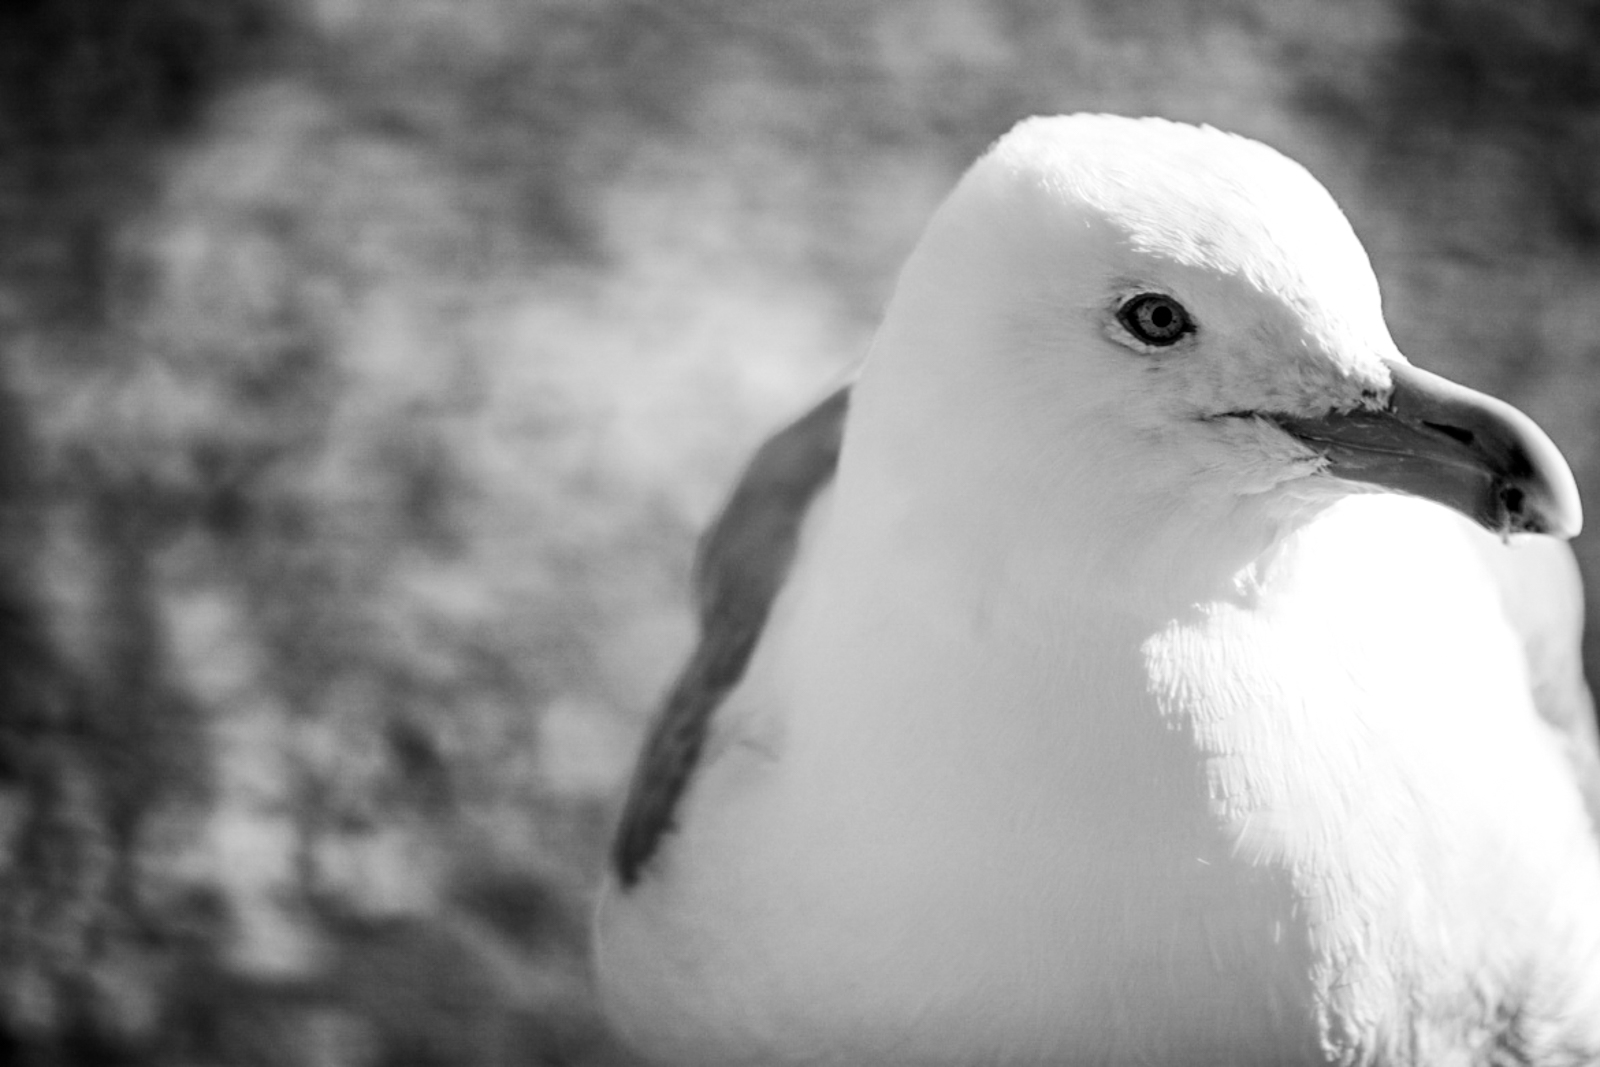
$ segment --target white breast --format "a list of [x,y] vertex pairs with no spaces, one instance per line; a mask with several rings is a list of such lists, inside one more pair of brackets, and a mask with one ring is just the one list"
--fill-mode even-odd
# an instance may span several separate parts
[[[627,894],[609,889],[600,918],[599,968],[610,1010],[645,1049],[681,1063],[1049,1063],[1071,1061],[1321,1063],[1325,1043],[1370,1053],[1399,1044],[1463,1054],[1503,996],[1583,1029],[1569,1005],[1600,1006],[1600,946],[1586,917],[1600,889],[1586,818],[1557,749],[1531,710],[1509,628],[1457,626],[1460,619],[1494,617],[1491,585],[1458,580],[1474,571],[1451,518],[1415,501],[1371,497],[1348,500],[1242,577],[1234,596],[1154,619],[1020,588],[1025,571],[954,576],[909,552],[875,567],[869,606],[858,582],[795,581],[780,602],[765,643],[724,718],[719,752],[692,788],[679,833],[658,874]],[[1360,619],[1363,580],[1411,584],[1431,607],[1409,619]],[[1392,508],[1425,511],[1402,543],[1383,534]]]

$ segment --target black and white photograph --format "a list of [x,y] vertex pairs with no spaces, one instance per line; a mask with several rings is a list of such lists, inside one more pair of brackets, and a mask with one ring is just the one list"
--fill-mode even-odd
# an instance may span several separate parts
[[1583,515],[1600,509],[1600,2],[1578,0],[11,0],[0,4],[0,1067],[1600,1067],[1600,741],[1588,678],[1600,678],[1600,539]]

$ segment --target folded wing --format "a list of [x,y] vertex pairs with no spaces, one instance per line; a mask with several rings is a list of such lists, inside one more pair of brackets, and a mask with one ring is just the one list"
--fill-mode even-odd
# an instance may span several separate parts
[[771,437],[756,453],[744,471],[722,512],[703,536],[697,553],[695,578],[700,635],[696,647],[653,722],[634,773],[612,849],[612,866],[624,888],[636,884],[672,827],[676,809],[698,763],[715,711],[741,678],[760,637],[769,612],[788,575],[804,520],[819,492],[834,478],[849,400],[848,385],[837,390],[801,418]]

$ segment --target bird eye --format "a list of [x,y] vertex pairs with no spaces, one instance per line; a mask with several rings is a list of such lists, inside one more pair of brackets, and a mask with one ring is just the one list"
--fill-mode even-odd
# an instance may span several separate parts
[[1173,344],[1186,334],[1193,332],[1194,325],[1187,311],[1176,300],[1160,294],[1144,293],[1133,297],[1123,304],[1117,313],[1118,320],[1134,337],[1150,345],[1164,346]]

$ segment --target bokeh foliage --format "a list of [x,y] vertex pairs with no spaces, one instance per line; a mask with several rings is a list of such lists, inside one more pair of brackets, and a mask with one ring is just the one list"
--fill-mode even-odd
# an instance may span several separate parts
[[1398,341],[1417,360],[1517,400],[1550,428],[1590,489],[1600,488],[1596,409],[1600,15],[1595,4],[1450,0],[1084,0],[904,0],[868,5],[838,0],[19,0],[0,9],[0,1061],[43,1064],[626,1064],[600,1026],[584,972],[584,912],[616,791],[643,720],[686,644],[688,546],[749,446],[862,354],[900,258],[959,169],[1017,117],[1094,108],[1206,121],[1268,140],[1303,160],[1336,192],[1372,251]]

